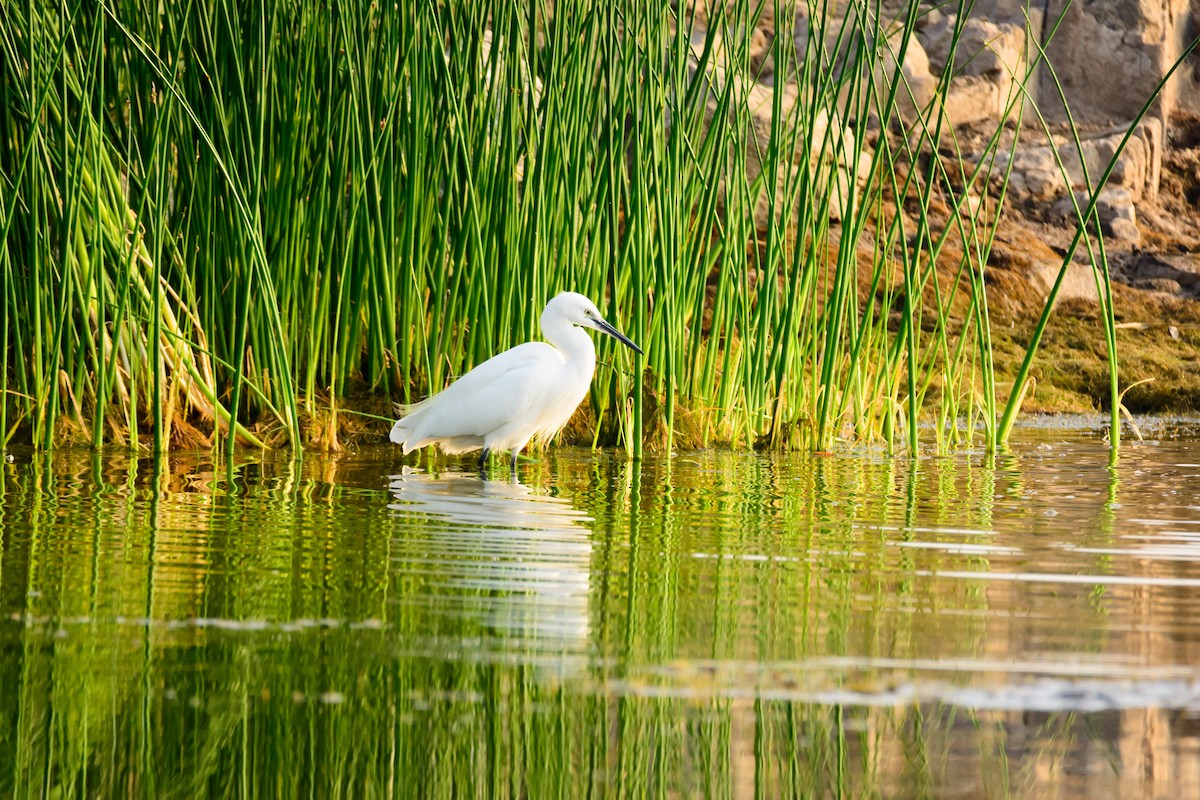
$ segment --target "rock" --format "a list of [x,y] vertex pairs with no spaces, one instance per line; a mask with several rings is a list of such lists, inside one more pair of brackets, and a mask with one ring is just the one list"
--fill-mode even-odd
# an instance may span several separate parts
[[[1094,272],[1090,265],[1077,262],[1073,262],[1066,267],[1066,274],[1060,286],[1055,301],[1056,305],[1064,301],[1078,299],[1094,302],[1098,301],[1097,287]],[[1044,295],[1049,293],[1055,282],[1062,267],[1062,262],[1040,262],[1028,276],[1031,283],[1042,291]]]
[[1128,242],[1134,245],[1140,244],[1142,236],[1137,224],[1136,209],[1128,192],[1118,189],[1105,189],[1100,195],[1097,206],[1103,232],[1113,240]]
[[[1084,157],[1091,177],[1095,180],[1101,176],[1109,163],[1117,159],[1106,186],[1126,189],[1131,195],[1133,200],[1152,199],[1157,195],[1161,178],[1163,130],[1159,119],[1144,119],[1126,143],[1123,150],[1118,151],[1128,129],[1123,126],[1104,132],[1084,142]],[[1079,178],[1076,185],[1082,185],[1082,171],[1079,167],[1078,155],[1074,155],[1071,164]]]
[[950,47],[954,48],[952,70],[953,77],[965,76],[980,77],[1002,86],[1011,86],[1015,76],[1024,75],[1025,31],[1017,25],[996,22],[976,15],[962,22],[955,40],[956,18],[934,11],[929,14],[920,37],[931,62],[940,73],[950,59]]
[[[1043,46],[1054,74],[1039,61],[1035,75],[1026,84],[1027,100],[1036,104],[1050,123],[1068,120],[1056,76],[1076,124],[1109,124],[1135,118],[1180,54],[1200,30],[1192,0],[1047,0],[1046,4],[1031,4],[1024,0],[976,0],[971,6],[971,17],[962,24],[951,67],[954,77],[946,101],[957,113],[971,109],[969,116],[951,116],[954,125],[991,118],[1000,119],[1013,94],[1013,81],[1023,79],[1036,46]],[[1177,106],[1200,112],[1200,60],[1193,58],[1168,82],[1149,115],[1164,122]],[[933,10],[922,15],[919,34],[930,59],[932,73],[937,76],[950,59],[949,50],[954,40],[955,17]],[[986,108],[969,106],[966,97],[952,102],[956,82],[966,77],[978,77],[997,86],[1001,107],[993,106],[986,92],[972,88],[970,95],[989,104]]]
[[[1011,313],[1017,315],[1042,307],[1063,266],[1063,256],[1047,245],[1041,231],[1022,227],[1015,227],[998,234],[994,242],[989,263],[989,272],[1011,272],[1029,285],[1032,296],[1021,298],[1019,308]],[[1065,300],[1079,299],[1093,301],[1097,299],[1095,280],[1090,265],[1076,261],[1067,266],[1065,276],[1056,298],[1056,304]]]
[[1181,255],[1177,256],[1139,252],[1124,263],[1118,273],[1119,278],[1133,286],[1158,290],[1195,298],[1200,297],[1200,259],[1192,255]]
[[[880,64],[875,76],[877,93],[881,97],[886,97],[897,80],[897,71],[902,82],[896,89],[896,110],[905,127],[911,129],[917,121],[926,115],[937,92],[937,83],[932,74],[928,56],[918,37],[910,35],[905,43],[903,28],[898,23],[889,29]],[[903,62],[898,65],[897,60],[903,48]],[[919,129],[913,132],[920,135]]]
[[[1112,239],[1136,243],[1140,242],[1141,234],[1136,223],[1136,212],[1130,192],[1124,189],[1107,187],[1100,192],[1095,205],[1095,211],[1105,236]],[[1074,201],[1078,206],[1078,212],[1068,196],[1055,204],[1054,211],[1064,224],[1071,226],[1078,225],[1078,214],[1086,213],[1090,200],[1089,192],[1083,190],[1073,192]]]
[[[1166,109],[1169,115],[1179,111],[1193,115],[1200,114],[1200,60],[1194,54],[1181,67],[1168,85],[1174,89],[1174,105]],[[1200,6],[1193,4],[1189,27],[1185,31],[1182,41],[1187,43],[1200,34]]]
[[1141,233],[1135,221],[1122,218],[1118,218],[1113,220],[1104,227],[1105,234],[1114,240],[1128,242],[1134,245],[1140,244],[1141,240]]
[[1014,172],[1014,174],[1022,174],[1029,193],[1029,197],[1039,200],[1048,200],[1058,195],[1063,189],[1063,183],[1060,172],[1055,168],[1043,169],[1035,165],[1019,173]]
[[[707,71],[709,89],[706,100],[706,126],[711,126],[717,113],[720,95],[728,88],[749,113],[749,135],[754,138],[745,145],[747,180],[752,183],[757,180],[767,166],[759,159],[759,154],[768,152],[776,101],[783,119],[797,119],[809,129],[796,135],[794,150],[782,158],[777,170],[773,195],[781,198],[787,190],[795,192],[802,169],[806,170],[815,195],[819,199],[826,190],[829,194],[828,216],[834,220],[842,219],[869,174],[871,155],[858,145],[854,133],[837,115],[824,108],[808,109],[809,119],[795,107],[800,100],[799,90],[794,83],[774,87],[733,75],[725,66],[727,55],[719,39],[713,45]],[[770,196],[764,192],[756,198],[754,212],[755,223],[761,230],[768,225],[771,206]],[[699,68],[699,58],[706,48],[706,36],[721,36],[717,31],[693,33],[691,65],[694,74]],[[782,211],[784,203],[777,203],[777,213]],[[722,188],[720,202],[725,203],[725,194]]]
[[[1024,83],[1024,95],[1025,103],[1024,118],[1029,121],[1035,118],[1034,108],[1039,100],[1039,83],[1036,72],[1031,79],[1025,79],[1029,72],[1029,58],[1036,55],[1044,30],[1044,13],[1042,4],[1030,3],[1026,0],[974,0],[971,6],[971,13],[978,18],[991,21],[1003,29],[1020,33],[1020,43],[1015,37],[1008,40],[1003,46],[1021,54],[1021,69],[1015,72],[1018,80]],[[1010,64],[1015,62],[1005,60]]]
[[969,192],[963,196],[961,201],[960,210],[966,213],[967,217],[971,219],[977,219],[987,209],[987,202],[977,194]]
[[978,123],[998,121],[1001,115],[1001,88],[995,83],[982,78],[972,77],[961,77],[952,81],[942,103],[945,114],[944,126],[957,127]]
[[[1118,151],[1125,136],[1126,128],[1110,129],[1082,141],[1082,156],[1074,141],[1065,142],[1052,149],[1049,145],[1020,147],[1012,157],[1013,167],[1009,188],[1010,196],[1015,200],[1048,202],[1065,194],[1068,188],[1082,189],[1095,184],[1103,175],[1113,158],[1117,161],[1105,187],[1128,192],[1131,202],[1154,198],[1158,193],[1162,168],[1162,127],[1160,121],[1144,119],[1126,143],[1123,150]],[[998,180],[1003,177],[1010,155],[1002,151],[997,156],[993,177]]]
[[[1045,8],[1046,21],[1063,18],[1052,38],[1044,42],[1048,60],[1052,63],[1076,123],[1110,123],[1134,118],[1179,54],[1183,43],[1195,35],[1187,33],[1189,0],[1090,0],[1086,3],[1069,0],[1049,0]],[[1042,70],[1040,91],[1042,112],[1052,121],[1065,121],[1066,114],[1049,71]],[[1169,83],[1152,114],[1161,120],[1168,119],[1178,96],[1178,87]]]
[[991,172],[992,178],[997,185],[1004,179],[1010,159],[1013,163],[1009,177],[1008,192],[1011,199],[1019,201],[1028,200],[1042,202],[1048,202],[1065,193],[1067,187],[1055,156],[1055,151],[1046,146],[1020,147],[1013,155],[1004,150],[996,153],[994,165]]
[[948,69],[952,77],[943,102],[946,123],[954,127],[987,121],[1000,121],[1019,106],[1012,101],[1017,95],[1016,83],[1025,75],[1026,34],[1023,27],[974,17],[966,19],[956,30],[956,19],[933,10],[924,19],[920,37],[933,74],[941,74]]
[[1121,222],[1136,223],[1136,212],[1131,194],[1125,189],[1106,187],[1097,197],[1096,210],[1103,225],[1110,225],[1115,222]]
[[1167,278],[1146,278],[1131,281],[1130,285],[1136,288],[1149,291],[1153,291],[1176,295],[1182,293],[1182,288],[1179,282],[1175,280]]

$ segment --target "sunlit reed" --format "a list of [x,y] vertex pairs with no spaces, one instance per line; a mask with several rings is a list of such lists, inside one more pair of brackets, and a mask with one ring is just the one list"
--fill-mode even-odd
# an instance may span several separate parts
[[[411,403],[503,348],[535,337],[544,299],[566,288],[597,298],[602,312],[645,348],[645,357],[622,353],[603,341],[592,395],[571,436],[630,448],[708,445],[826,448],[844,440],[915,446],[920,420],[931,420],[938,447],[982,433],[989,447],[1007,437],[1027,380],[1027,363],[1009,393],[994,369],[984,273],[1008,178],[990,174],[1000,130],[981,157],[965,161],[937,103],[917,113],[897,64],[911,43],[920,9],[911,3],[893,21],[880,3],[856,2],[838,18],[825,4],[700,3],[695,6],[584,3],[310,4],[151,3],[137,0],[99,5],[9,4],[0,19],[4,100],[0,141],[3,395],[0,430],[45,448],[69,440],[214,447],[232,441],[338,448],[346,415],[373,397]],[[778,34],[769,49],[776,88],[792,76],[796,91],[773,91],[762,83],[747,33],[771,13]],[[1009,98],[1010,119],[1021,125],[1024,91],[1040,52]],[[1109,281],[1102,246],[1088,247],[1103,290]],[[929,214],[933,202],[950,209],[946,221]]]

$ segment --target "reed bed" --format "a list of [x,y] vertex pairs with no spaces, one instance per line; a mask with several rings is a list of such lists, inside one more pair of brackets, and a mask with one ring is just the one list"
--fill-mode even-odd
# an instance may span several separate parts
[[[709,445],[828,448],[845,438],[916,447],[923,419],[940,448],[981,434],[988,447],[1004,440],[1023,394],[997,388],[983,275],[1005,192],[973,204],[967,196],[997,182],[988,154],[952,174],[933,151],[955,146],[936,107],[905,115],[912,93],[895,67],[911,43],[919,7],[909,3],[894,20],[879,2],[767,4],[742,0],[684,5],[559,1],[386,4],[101,1],[100,5],[10,3],[0,9],[2,298],[0,433],[48,448],[66,440],[166,447],[284,444],[338,448],[348,412],[371,406],[363,397],[412,402],[505,347],[536,337],[543,302],[563,288],[589,294],[647,353],[633,357],[599,341],[601,367],[575,433],[629,448]],[[778,33],[769,52],[776,90],[765,87],[749,34],[766,14]],[[1107,283],[1103,249],[1090,248],[1099,277]],[[931,218],[934,201],[951,208],[949,223]],[[1019,121],[1023,98],[1020,79],[1010,105]]]

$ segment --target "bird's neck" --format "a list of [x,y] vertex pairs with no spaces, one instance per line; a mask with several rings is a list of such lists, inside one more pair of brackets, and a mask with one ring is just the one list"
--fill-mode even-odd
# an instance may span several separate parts
[[589,377],[595,372],[595,349],[591,337],[580,328],[564,321],[555,321],[548,325],[543,324],[543,334],[547,342],[560,351],[568,365]]

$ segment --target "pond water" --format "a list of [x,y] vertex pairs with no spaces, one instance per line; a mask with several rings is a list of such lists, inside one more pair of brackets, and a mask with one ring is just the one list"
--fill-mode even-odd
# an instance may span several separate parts
[[1151,422],[1112,467],[1098,428],[1025,427],[1005,454],[968,451],[913,460],[868,449],[830,455],[686,453],[628,463],[618,455],[555,447],[521,467],[519,483],[404,467],[393,449],[371,449],[332,458],[245,460],[232,478],[206,455],[171,456],[164,464],[114,455],[13,453],[0,479],[0,797],[823,797],[1196,797],[1200,786],[1200,425]]

